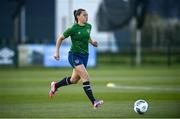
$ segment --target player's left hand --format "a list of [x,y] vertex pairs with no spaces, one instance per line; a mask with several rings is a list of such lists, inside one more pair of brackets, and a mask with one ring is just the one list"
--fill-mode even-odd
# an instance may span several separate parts
[[93,41],[92,44],[94,47],[98,47],[98,42],[97,41]]

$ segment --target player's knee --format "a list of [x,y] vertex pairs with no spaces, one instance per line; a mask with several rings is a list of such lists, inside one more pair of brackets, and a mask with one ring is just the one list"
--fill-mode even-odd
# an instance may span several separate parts
[[73,84],[77,84],[78,82],[78,80],[72,80],[71,83]]
[[73,84],[77,84],[80,78],[79,77],[77,78],[71,78],[71,83]]
[[85,76],[84,74],[83,81],[89,81],[89,75],[87,73]]

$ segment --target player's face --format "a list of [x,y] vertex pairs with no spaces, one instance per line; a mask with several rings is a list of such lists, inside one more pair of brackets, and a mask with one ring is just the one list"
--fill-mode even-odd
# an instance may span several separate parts
[[79,17],[78,15],[78,21],[80,21],[82,23],[86,23],[88,20],[88,15],[86,11],[82,11],[80,15]]

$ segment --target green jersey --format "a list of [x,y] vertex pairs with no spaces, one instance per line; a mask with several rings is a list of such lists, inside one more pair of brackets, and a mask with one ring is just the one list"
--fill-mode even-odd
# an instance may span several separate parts
[[88,52],[88,46],[90,37],[91,25],[87,23],[83,26],[80,26],[80,25],[76,23],[72,25],[73,26],[65,30],[63,34],[65,38],[66,38],[70,36],[71,38],[72,46],[71,44],[71,49],[70,51],[74,53],[78,53],[87,54]]

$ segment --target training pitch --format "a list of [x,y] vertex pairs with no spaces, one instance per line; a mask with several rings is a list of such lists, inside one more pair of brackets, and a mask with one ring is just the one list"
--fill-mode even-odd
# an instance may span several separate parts
[[[133,67],[109,66],[99,66],[96,68],[92,68],[88,69],[90,76],[91,83],[94,94],[96,98],[104,100],[104,103],[99,109],[95,110],[93,108],[85,94],[82,87],[82,81],[75,85],[68,86],[60,88],[53,99],[49,99],[48,95],[50,87],[50,82],[54,80],[57,81],[66,76],[72,75],[71,74],[72,69],[68,68],[46,68],[48,69],[40,68],[0,68],[0,117],[3,118],[105,118],[109,119],[114,118],[165,118],[180,117],[180,67],[174,67],[158,66],[150,67],[146,66],[137,68]],[[147,101],[149,105],[148,111],[145,114],[141,115],[136,114],[133,109],[133,103],[138,99],[143,99]],[[108,82],[114,85],[113,86],[107,87]]]

